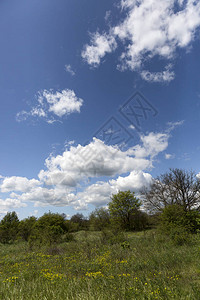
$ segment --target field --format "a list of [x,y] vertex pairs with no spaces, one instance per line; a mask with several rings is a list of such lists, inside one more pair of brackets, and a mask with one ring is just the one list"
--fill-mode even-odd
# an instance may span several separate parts
[[29,300],[36,299],[48,300],[59,299],[83,299],[94,300],[119,299],[200,299],[200,239],[198,235],[192,237],[191,241],[181,246],[176,245],[169,240],[152,231],[114,235],[108,232],[103,234],[99,232],[79,232],[74,234],[74,241],[64,242],[56,246],[55,245],[30,248],[29,243],[19,242],[9,245],[0,245],[0,299],[10,300],[25,299]]

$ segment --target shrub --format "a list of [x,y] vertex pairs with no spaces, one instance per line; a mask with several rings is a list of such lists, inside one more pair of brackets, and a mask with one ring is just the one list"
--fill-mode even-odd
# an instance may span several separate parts
[[176,205],[169,205],[164,209],[160,217],[160,223],[159,228],[161,232],[167,234],[175,243],[180,245],[190,240],[190,235],[191,233],[195,233],[198,231],[200,224],[200,217],[199,212],[195,211],[196,210],[189,211],[185,211],[183,207],[184,206]]
[[63,234],[68,231],[68,225],[65,220],[64,216],[59,214],[49,212],[40,217],[36,223],[35,223],[33,232],[30,237],[30,245],[34,244],[34,243],[38,245],[43,244],[48,244],[52,245],[52,244],[60,242]]

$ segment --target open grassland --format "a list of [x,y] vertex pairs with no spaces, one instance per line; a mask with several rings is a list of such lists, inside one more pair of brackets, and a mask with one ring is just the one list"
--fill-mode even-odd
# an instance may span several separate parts
[[30,249],[28,244],[20,242],[12,245],[0,245],[0,299],[10,300],[33,299],[51,300],[56,299],[87,299],[91,300],[122,299],[200,299],[200,235],[193,236],[190,243],[180,246],[176,246],[169,240],[157,234],[153,230],[145,233],[128,233],[124,236],[112,236],[107,233],[103,235],[99,232],[79,232],[75,234],[75,240],[57,245]]

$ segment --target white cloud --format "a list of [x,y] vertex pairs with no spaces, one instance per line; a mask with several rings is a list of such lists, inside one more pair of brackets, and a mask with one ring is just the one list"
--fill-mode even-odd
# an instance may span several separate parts
[[[64,151],[63,155],[51,156],[46,160],[46,170],[41,170],[39,174],[39,178],[47,186],[53,187],[49,191],[38,189],[42,193],[46,191],[46,198],[51,203],[65,203],[67,206],[68,200],[67,193],[71,195],[71,200],[70,204],[77,208],[86,208],[89,203],[103,205],[108,199],[111,193],[117,191],[117,189],[132,188],[138,190],[144,182],[150,181],[151,175],[147,174],[142,171],[152,167],[155,156],[166,149],[168,145],[169,135],[164,133],[148,133],[150,134],[141,136],[141,145],[137,145],[125,151],[123,151],[116,147],[105,145],[103,141],[94,138],[92,142],[85,146],[72,146]],[[97,178],[103,176],[114,177],[119,175],[117,180],[112,179],[107,182],[99,182],[91,186],[87,186],[87,178]],[[83,191],[78,193],[76,197],[74,194],[74,189],[86,185]],[[36,199],[33,193],[30,198],[20,198],[24,201]],[[58,196],[58,192],[65,190],[65,198]],[[129,176],[124,178],[119,176],[130,172]],[[54,193],[54,186],[57,188],[56,193]],[[41,199],[40,193],[37,199]]]
[[110,11],[106,11],[105,18],[104,18],[107,23],[111,15],[111,11],[109,10]]
[[44,91],[38,93],[37,102],[37,106],[33,107],[29,112],[24,111],[24,110],[18,113],[16,117],[17,122],[18,121],[23,121],[27,119],[29,117],[37,117],[42,118],[48,122],[50,124],[55,123],[53,122],[57,121],[56,117],[61,118],[70,114],[76,112],[80,113],[80,109],[83,104],[83,100],[80,98],[78,98],[73,90],[65,89],[65,90],[53,92],[52,90],[42,90]]
[[116,180],[112,179],[107,182],[98,182],[86,188],[84,191],[77,194],[75,202],[75,209],[86,209],[89,204],[96,206],[100,206],[107,205],[110,201],[110,197],[114,194],[118,192],[119,190],[124,191],[129,190],[137,194],[144,186],[148,187],[152,181],[152,177],[150,174],[139,171],[133,171],[127,176],[123,177],[119,176]]
[[73,76],[75,76],[75,72],[72,68],[71,65],[65,65],[65,71],[72,75]]
[[[46,168],[40,171],[38,176],[39,180],[13,176],[9,178],[2,178],[1,188],[2,192],[10,192],[10,199],[20,205],[24,205],[28,202],[34,202],[34,206],[46,206],[50,205],[59,206],[72,206],[76,209],[87,209],[88,205],[91,204],[98,206],[106,205],[109,201],[111,194],[121,190],[125,190],[129,189],[137,193],[144,186],[148,186],[151,181],[152,176],[144,171],[152,168],[155,157],[167,148],[170,135],[165,133],[155,133],[151,132],[146,135],[141,135],[140,140],[140,144],[123,151],[115,146],[109,146],[99,139],[95,138],[86,146],[78,145],[69,145],[61,155],[51,156],[47,158],[45,162]],[[89,183],[88,178],[93,180],[92,184]],[[106,177],[102,182],[102,177]]]
[[91,44],[93,45],[86,45],[85,49],[82,52],[82,58],[87,61],[90,65],[94,66],[94,67],[99,65],[102,57],[104,57],[106,53],[109,53],[115,50],[117,45],[115,39],[112,35],[106,34],[105,33],[101,35],[97,32],[98,33],[93,34],[91,38]]
[[49,105],[49,112],[53,112],[56,116],[61,117],[70,114],[74,112],[80,112],[80,109],[83,103],[83,100],[79,98],[78,99],[73,90],[64,90],[61,92],[52,93],[51,91],[46,91],[46,90],[42,92],[43,99],[45,99]]
[[165,133],[154,133],[152,132],[145,136],[146,135],[142,135],[141,137],[142,145],[137,145],[132,148],[131,147],[128,151],[128,153],[134,155],[136,159],[137,158],[149,157],[152,159],[156,156],[161,152],[165,150],[168,146],[168,143],[169,135]]
[[167,123],[168,127],[166,131],[169,133],[175,129],[175,128],[183,125],[184,121],[185,120],[180,120],[182,121],[170,122]]
[[91,204],[98,207],[99,206],[107,205],[110,199],[110,197],[116,190],[107,182],[98,182],[94,184],[93,184],[88,187],[82,192],[80,192],[78,193],[75,201],[74,204],[75,209],[87,209],[88,204]]
[[141,72],[141,76],[145,81],[152,82],[169,82],[175,79],[175,73],[172,71],[170,71],[171,67],[170,69],[168,65],[165,70],[161,72],[153,72],[147,71],[145,70]]
[[151,159],[147,158],[149,155],[154,156],[160,151],[164,151],[167,146],[167,141],[168,136],[164,134],[154,134],[152,133],[147,136],[142,136],[141,139],[143,146],[137,146],[133,147],[127,151],[123,151],[116,147],[105,145],[104,142],[96,138],[89,144],[85,146],[78,145],[77,147],[72,146],[61,155],[55,156],[57,157],[51,156],[45,162],[47,170],[41,170],[38,177],[48,185],[56,185],[74,187],[82,180],[88,177],[114,176],[135,170],[137,171],[146,169],[151,167],[152,163]]
[[172,154],[170,154],[166,153],[165,155],[165,159],[173,159],[175,156]]
[[[200,2],[195,0],[178,1],[176,0],[138,0],[121,0],[121,8],[126,11],[125,18],[115,26],[111,27],[108,33],[101,34],[97,32],[92,36],[90,45],[86,45],[85,49],[82,53],[82,57],[86,60],[88,64],[96,66],[100,64],[101,60],[106,54],[114,51],[121,41],[124,47],[122,54],[121,52],[120,63],[117,67],[122,70],[128,69],[140,72],[142,77],[146,80],[154,82],[166,81],[168,82],[174,79],[174,72],[169,70],[153,73],[143,70],[145,62],[157,56],[163,59],[170,60],[173,58],[175,53],[178,48],[187,48],[195,38],[195,33],[200,24]],[[175,11],[175,5],[178,6]]]
[[11,177],[5,177],[1,183],[0,185],[1,191],[1,192],[5,193],[13,191],[26,192],[37,186],[41,184],[38,180],[34,179],[32,179],[30,180],[25,177],[21,177],[13,176]]
[[27,112],[23,110],[23,111],[17,113],[16,116],[16,121],[20,122],[23,121],[24,121],[29,117],[30,113],[31,112]]
[[46,112],[44,111],[45,110],[39,107],[36,107],[32,109],[30,113],[32,116],[45,117],[47,116]]
[[31,190],[30,192],[24,193],[21,195],[15,195],[17,199],[24,203],[25,202],[34,202],[36,207],[41,206],[46,206],[50,205],[59,206],[66,206],[71,204],[75,197],[75,195],[65,188],[56,187],[52,188],[38,187],[36,188]]
[[200,178],[200,174],[199,172],[196,176],[199,180]]
[[26,204],[21,202],[20,200],[16,199],[6,198],[8,199],[2,200],[4,199],[0,199],[0,214],[5,214],[9,211],[14,210],[17,208],[25,207],[27,206]]
[[123,191],[130,190],[136,192],[134,193],[138,193],[144,186],[147,187],[151,184],[152,180],[152,176],[148,173],[147,173],[140,171],[132,171],[128,176],[124,177],[119,176],[116,180],[110,180],[110,184],[114,187],[115,187],[117,191],[121,190]]
[[131,124],[129,127],[129,129],[135,130],[135,126]]

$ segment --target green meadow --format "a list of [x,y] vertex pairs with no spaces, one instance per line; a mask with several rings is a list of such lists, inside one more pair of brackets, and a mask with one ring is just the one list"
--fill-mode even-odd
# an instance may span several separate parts
[[109,231],[100,232],[82,231],[71,234],[71,241],[64,241],[58,244],[50,245],[36,245],[32,248],[28,242],[17,241],[12,244],[0,244],[0,299],[11,300],[25,300],[40,299],[45,300],[62,299],[76,299],[101,300],[143,299],[200,299],[200,234],[192,235],[183,245],[178,245],[166,236],[161,235],[155,229],[137,233],[113,233]]

